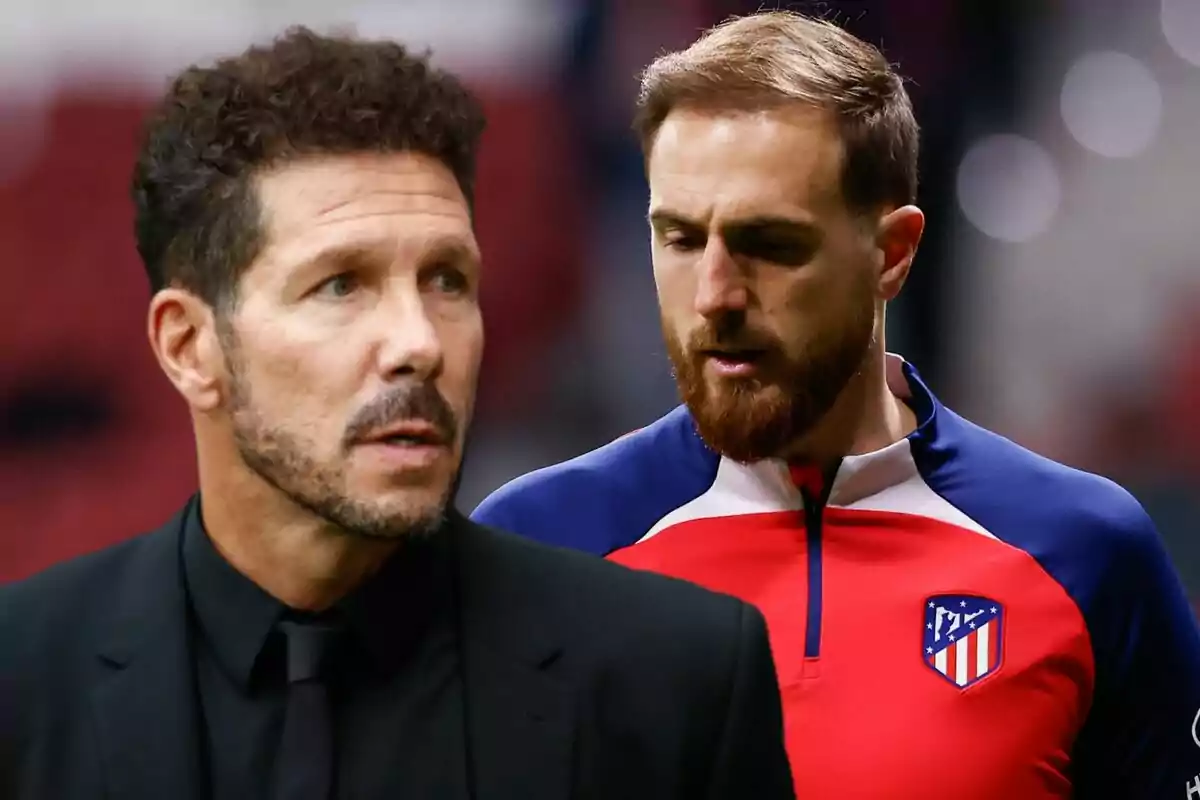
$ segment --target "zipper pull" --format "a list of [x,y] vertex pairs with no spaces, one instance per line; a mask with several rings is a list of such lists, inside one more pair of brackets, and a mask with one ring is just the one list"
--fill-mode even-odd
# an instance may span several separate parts
[[789,471],[792,483],[799,489],[806,506],[823,498],[825,479],[820,469],[814,465],[803,464],[799,465],[789,465]]
[[791,481],[800,491],[806,507],[811,506],[823,507],[827,501],[832,485],[832,481],[838,470],[839,460],[838,465],[826,471],[815,465],[807,463],[801,464],[789,464],[788,468]]

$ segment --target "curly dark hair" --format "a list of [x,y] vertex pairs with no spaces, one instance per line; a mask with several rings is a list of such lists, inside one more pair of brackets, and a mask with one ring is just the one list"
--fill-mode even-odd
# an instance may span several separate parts
[[299,26],[289,30],[269,45],[252,47],[240,55],[184,70],[172,81],[165,97],[149,120],[132,181],[136,243],[154,292],[171,284],[193,291],[215,307],[235,297],[238,278],[262,248],[261,211],[252,178],[264,169],[306,155],[414,151],[439,159],[452,171],[468,200],[472,202],[477,149],[485,122],[478,99],[453,75],[430,66],[429,53],[415,54],[393,41],[365,41],[343,36],[324,36]]

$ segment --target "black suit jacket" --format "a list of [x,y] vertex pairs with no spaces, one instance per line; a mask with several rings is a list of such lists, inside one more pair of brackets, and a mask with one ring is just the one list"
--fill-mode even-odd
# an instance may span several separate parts
[[[460,592],[463,674],[472,795],[475,800],[687,799],[772,800],[794,796],[783,744],[779,693],[761,614],[738,600],[664,577],[630,570],[587,555],[555,549],[481,527],[455,514],[446,529],[454,539]],[[198,800],[203,783],[198,704],[180,555],[183,513],[158,531],[56,567],[25,581],[0,588],[0,796],[6,800]]]

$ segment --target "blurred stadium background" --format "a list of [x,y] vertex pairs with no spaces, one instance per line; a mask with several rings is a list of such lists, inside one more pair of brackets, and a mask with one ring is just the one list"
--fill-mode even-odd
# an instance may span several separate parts
[[[235,50],[298,22],[431,46],[439,63],[463,72],[484,97],[492,118],[481,165],[478,229],[487,260],[485,303],[489,339],[480,408],[460,498],[464,511],[512,475],[591,449],[656,417],[676,402],[659,334],[644,219],[645,185],[629,125],[636,73],[659,50],[686,45],[705,26],[761,5],[743,0],[293,0],[13,1],[0,10],[0,499],[0,582],[161,523],[194,488],[193,442],[184,409],[152,361],[142,333],[147,287],[133,248],[127,185],[142,113],[167,74],[191,61]],[[908,77],[924,132],[922,204],[931,222],[911,283],[890,318],[890,347],[915,362],[946,401],[968,416],[1052,457],[1111,476],[1129,487],[1151,511],[1195,596],[1200,597],[1200,267],[1195,234],[1200,208],[1200,4],[1193,0],[905,0],[781,4],[833,17],[883,49]]]

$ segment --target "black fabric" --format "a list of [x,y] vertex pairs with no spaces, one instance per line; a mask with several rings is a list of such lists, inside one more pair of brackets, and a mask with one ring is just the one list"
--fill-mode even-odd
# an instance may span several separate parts
[[240,691],[248,691],[262,681],[260,660],[269,655],[281,660],[281,653],[273,650],[282,646],[280,641],[270,641],[277,635],[276,628],[286,609],[281,603],[232,567],[218,551],[205,531],[199,510],[195,508],[186,518],[183,536],[183,561],[186,597],[193,614],[196,638],[213,662]]
[[[336,797],[363,800],[408,797],[467,800],[785,800],[794,796],[784,749],[779,694],[762,615],[743,602],[665,577],[627,569],[591,556],[550,548],[478,526],[454,513],[432,547],[409,550],[338,607],[350,631],[329,680]],[[271,798],[243,784],[222,792],[208,778],[212,765],[246,766],[232,751],[255,738],[236,727],[278,701],[278,742],[286,699],[286,649],[271,620],[258,655],[227,648],[249,677],[245,689],[224,665],[225,645],[210,643],[213,685],[202,685],[204,638],[184,580],[184,532],[196,501],[154,534],[65,563],[26,581],[0,587],[0,796],[6,800],[163,800]],[[208,690],[230,716],[214,719]]]
[[186,598],[190,607],[192,651],[203,724],[203,755],[205,783],[214,798],[268,798],[283,724],[286,699],[285,648],[277,626],[286,608],[231,566],[215,548],[203,528],[198,508],[186,518],[183,547]]
[[[312,781],[333,787],[319,798],[361,797],[384,787],[433,786],[453,799],[456,786],[465,791],[465,755],[452,755],[464,746],[462,686],[450,544],[444,535],[408,541],[373,577],[325,613],[316,615],[290,610],[228,564],[209,537],[197,506],[184,518],[183,553],[186,593],[193,617],[193,650],[202,717],[204,778],[213,798],[275,799],[290,785],[307,792]],[[321,685],[295,685],[295,659],[317,645],[313,640],[291,644],[287,631],[335,630],[330,640],[321,643]],[[318,733],[317,716],[325,717],[325,733]]]
[[276,761],[273,797],[277,800],[330,800],[333,784],[334,746],[328,685],[330,666],[345,633],[344,627],[336,618],[328,619],[285,619],[278,624],[286,643],[286,659],[287,701],[279,753]]

